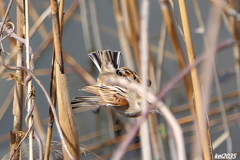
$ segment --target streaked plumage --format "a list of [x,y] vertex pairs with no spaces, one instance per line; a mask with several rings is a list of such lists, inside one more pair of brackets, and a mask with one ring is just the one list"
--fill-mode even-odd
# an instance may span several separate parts
[[[130,81],[136,83],[141,83],[141,79],[137,73],[126,67],[119,68],[121,55],[121,52],[115,51],[111,52],[110,50],[106,50],[102,51],[98,51],[89,53],[89,56],[98,69],[100,73],[97,79],[97,84],[93,86],[87,86],[82,89],[83,91],[91,93],[97,96],[90,96],[76,97],[71,101],[72,107],[85,106],[94,105],[98,107],[105,106],[109,107],[115,110],[121,114],[128,117],[137,117],[141,115],[141,106],[140,108],[141,99],[140,95],[133,91],[126,88],[110,84],[105,81],[105,77],[114,76],[119,76],[124,77]],[[152,81],[149,81],[148,86],[150,91],[154,91],[150,87]]]

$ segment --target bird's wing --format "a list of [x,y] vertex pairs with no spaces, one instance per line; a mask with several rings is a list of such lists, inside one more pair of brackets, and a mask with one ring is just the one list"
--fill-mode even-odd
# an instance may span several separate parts
[[121,88],[117,86],[87,86],[82,89],[84,91],[98,95],[102,98],[102,102],[103,101],[109,106],[128,106],[128,102],[124,96],[126,93],[125,89]]

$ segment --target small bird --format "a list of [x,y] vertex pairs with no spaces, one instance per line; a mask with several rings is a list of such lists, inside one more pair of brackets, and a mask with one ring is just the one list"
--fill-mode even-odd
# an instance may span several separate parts
[[[127,117],[139,117],[141,114],[141,96],[137,93],[131,90],[126,87],[121,87],[116,85],[110,84],[106,82],[105,78],[110,76],[115,77],[123,77],[132,82],[139,84],[141,83],[141,79],[137,73],[126,67],[119,68],[121,55],[121,52],[117,51],[103,50],[105,51],[100,51],[92,52],[88,54],[89,58],[91,59],[98,69],[100,73],[97,79],[97,84],[93,86],[85,86],[82,90],[96,95],[94,96],[88,96],[76,97],[71,100],[72,108],[84,106],[97,106],[98,109],[102,106],[106,106],[114,110]],[[153,93],[154,93],[153,89],[149,87],[151,86],[151,80],[148,80],[148,90]],[[151,114],[155,111],[150,111]]]

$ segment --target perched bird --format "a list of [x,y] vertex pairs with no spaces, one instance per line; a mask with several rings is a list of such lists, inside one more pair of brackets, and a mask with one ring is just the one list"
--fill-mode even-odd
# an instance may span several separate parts
[[[76,97],[71,100],[72,108],[84,106],[93,106],[93,105],[98,107],[105,106],[109,107],[114,110],[127,117],[137,117],[141,115],[141,96],[137,93],[131,90],[126,87],[122,87],[107,83],[105,78],[110,76],[115,77],[119,77],[117,76],[123,77],[132,82],[140,84],[141,83],[141,79],[137,73],[126,67],[119,68],[121,55],[121,52],[115,51],[106,50],[102,51],[92,52],[88,54],[89,58],[91,59],[98,69],[100,73],[97,79],[97,84],[93,86],[87,86],[82,89],[84,91],[95,94],[97,96],[88,96]],[[149,87],[152,85],[150,80],[148,80],[148,90],[154,93],[153,89]]]

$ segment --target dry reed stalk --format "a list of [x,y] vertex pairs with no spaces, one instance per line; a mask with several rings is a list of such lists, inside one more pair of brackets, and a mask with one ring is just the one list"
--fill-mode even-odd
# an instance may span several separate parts
[[[141,147],[140,143],[138,143],[130,145],[126,151],[127,152],[134,151],[140,148]],[[102,155],[92,159],[90,160],[97,160],[102,159],[100,160],[110,159],[112,155],[112,153],[108,154]],[[134,158],[139,159],[142,157],[138,156],[140,157],[136,157]]]
[[[191,115],[187,116],[186,116],[178,119],[178,123],[181,125],[187,124],[188,123],[192,123],[194,117]],[[216,115],[221,114],[221,110],[218,108],[214,109],[209,110],[208,114],[209,116],[213,116]],[[232,103],[234,104],[228,104],[224,105],[224,107],[226,111],[234,108],[235,106],[236,108],[237,103]],[[212,125],[210,122],[210,126]]]
[[177,154],[175,145],[176,145],[174,141],[173,142],[174,136],[172,129],[169,127],[168,126],[167,131],[168,137],[167,135],[169,146],[171,160],[177,160],[177,156],[178,158]]
[[[24,25],[25,29],[26,52],[26,65],[27,69],[31,70],[33,69],[32,66],[34,64],[29,64],[33,62],[31,62],[30,48],[29,39],[30,41],[29,32],[29,5],[28,0],[25,0],[24,6],[25,8],[25,27]],[[29,160],[33,160],[34,155],[33,150],[33,129],[32,131],[31,127],[33,123],[33,118],[31,115],[28,119],[29,134],[29,153]],[[32,88],[32,80],[30,79],[25,83],[28,83],[24,85],[28,86],[27,87],[27,95],[30,95]],[[32,104],[31,106],[31,101],[29,98],[26,103],[27,103],[27,105],[26,107],[28,112],[31,112]]]
[[[47,160],[50,158],[51,149],[52,145],[52,136],[53,130],[54,116],[52,111],[49,107],[48,124],[47,133],[46,138],[44,159]],[[55,55],[53,52],[52,59],[52,66],[51,71],[50,88],[50,96],[52,103],[56,110],[56,98],[57,100],[56,93],[56,82],[55,69],[55,65],[54,61],[55,59]]]
[[101,50],[103,49],[101,37],[99,30],[99,27],[97,15],[97,11],[96,7],[95,0],[91,0],[87,1],[89,2],[89,8],[91,12],[90,13],[90,17],[92,28],[93,34],[91,35],[94,35],[93,41],[95,42],[95,48],[99,49],[97,50]]
[[64,1],[60,2],[60,9],[62,10],[59,10],[57,1],[55,0],[51,0],[52,15],[53,31],[54,44],[55,58],[54,62],[56,78],[57,96],[59,115],[60,124],[62,129],[63,130],[65,139],[67,139],[67,145],[69,149],[70,153],[63,147],[63,151],[64,159],[78,159],[80,158],[79,151],[79,141],[75,122],[73,113],[71,108],[69,95],[68,92],[66,75],[64,73],[64,69],[62,52],[61,35],[62,31],[61,30],[63,22],[62,17],[63,13]]
[[[218,100],[219,107],[221,114],[224,130],[225,133],[228,133],[228,136],[230,132],[229,126],[227,121],[226,110],[224,106],[223,98],[220,84],[218,77],[216,65],[216,63],[217,62],[213,61],[214,77],[214,82],[215,80],[217,94],[219,101]],[[232,152],[232,141],[230,136],[229,135],[227,139],[226,138],[227,146],[227,152],[230,153]],[[213,148],[214,150],[214,146],[213,144]],[[209,104],[210,106],[210,103]]]
[[[42,25],[44,21],[51,13],[51,7],[49,6],[40,16],[35,22],[31,28],[30,31],[30,37],[32,37],[35,32],[36,32],[38,28],[42,28],[43,29],[39,29],[42,30],[42,34],[43,32],[45,36],[45,27],[43,26]],[[44,36],[42,35],[41,35],[42,37]]]
[[[46,138],[44,160],[48,160],[50,157],[51,149],[52,133],[54,131],[52,131],[54,120],[54,118],[53,113],[51,109],[49,109],[48,124],[47,133]],[[50,82],[50,97],[53,105],[56,109],[56,80],[54,72],[55,71],[54,68],[55,68],[54,65],[54,61],[53,61],[55,56],[54,55],[56,54],[53,54],[52,63],[51,77]]]
[[119,0],[114,0],[113,3],[115,13],[115,17],[117,24],[118,30],[118,34],[120,42],[121,49],[125,56],[123,58],[126,66],[134,70],[135,70],[135,67],[133,62],[133,58],[131,52],[132,54],[130,47],[131,49],[129,42],[129,38],[127,36],[126,30],[125,26],[123,22],[123,17],[121,9]]
[[[215,133],[220,134],[216,132],[221,132],[222,134],[222,130],[225,128],[220,124],[217,126],[213,126],[216,128],[212,129],[212,130],[215,135]],[[195,137],[194,136],[190,136],[190,137],[185,138],[185,144],[188,145],[190,143],[194,142]],[[236,119],[232,120],[229,120],[229,126],[232,127],[235,125],[236,125]],[[220,121],[221,124],[221,118],[220,118],[215,120],[214,119],[214,123],[218,123]],[[192,130],[194,129],[188,129],[190,128],[185,129],[184,127],[184,130],[186,130],[190,132],[194,131]],[[224,132],[223,134],[227,135],[229,135]],[[217,140],[215,143],[219,143]],[[216,149],[216,145],[215,148],[213,149]],[[226,138],[225,136],[224,140]],[[212,121],[213,123],[213,120],[211,120]],[[187,133],[186,131],[185,133]],[[221,139],[220,137],[219,139]]]
[[[185,58],[184,59],[184,54],[180,43],[174,23],[173,14],[172,16],[171,6],[169,2],[170,1],[166,1],[162,0],[159,2],[162,4],[160,4],[163,15],[167,28],[168,32],[170,36],[174,51],[176,53],[181,70],[182,69],[186,68],[187,64]],[[189,103],[192,104],[193,93],[193,89],[190,75],[189,74],[184,77],[184,82],[187,92]],[[190,106],[192,113],[193,115],[194,113],[194,111],[192,109],[192,105],[190,105]]]
[[[41,54],[46,48],[52,40],[53,38],[53,34],[51,30],[48,34],[48,35],[39,46],[34,53],[34,61],[35,61],[39,58]],[[79,1],[73,1],[73,2],[70,6],[65,13],[64,18],[64,23],[62,24],[65,24],[70,18],[74,13],[75,11],[78,7],[80,3]]]
[[64,50],[64,55],[63,53],[64,58],[68,64],[72,66],[74,69],[81,77],[88,85],[94,85],[96,84],[96,80],[80,65],[73,57],[66,52]]
[[160,33],[160,36],[158,46],[157,58],[156,75],[156,79],[157,87],[156,85],[157,90],[160,90],[162,82],[163,68],[165,53],[166,36],[167,34],[166,25],[164,21],[162,24],[162,25]]
[[[192,82],[193,86],[194,96],[194,102],[195,116],[197,127],[197,134],[199,137],[200,142],[203,154],[204,159],[213,159],[210,133],[208,125],[207,117],[205,109],[206,110],[208,108],[203,108],[203,99],[199,79],[197,68],[193,68],[191,71]],[[187,9],[186,0],[181,0],[183,1],[179,1],[179,4],[182,21],[183,28],[184,32],[184,36],[186,43],[187,52],[190,65],[191,64],[193,64],[195,60],[195,54],[193,42],[192,40],[191,31]]]
[[226,14],[235,18],[239,21],[240,19],[240,14],[234,9],[229,6],[225,1],[221,0],[208,0],[211,2],[216,6],[217,6],[223,10]]
[[214,150],[218,147],[225,141],[229,138],[230,134],[229,132],[225,132],[222,134],[212,143],[213,149]]
[[205,33],[205,27],[203,21],[203,17],[202,19],[200,8],[199,10],[199,5],[197,0],[193,0],[193,4],[194,10],[196,14],[197,19],[199,26],[196,31],[196,32],[201,33]]
[[34,127],[36,131],[39,135],[40,138],[42,142],[46,139],[46,132],[44,127],[44,123],[40,115],[39,109],[37,104],[35,104],[34,111],[33,110],[34,120]]
[[[10,149],[10,155],[12,155],[14,150],[17,146],[19,143],[21,139],[17,133],[16,135],[16,131],[22,131],[22,124],[23,104],[23,86],[16,81],[14,86],[13,111],[14,118],[13,131],[12,133],[15,134],[15,145],[14,143],[13,148]],[[24,5],[22,0],[17,0],[16,12],[17,14],[17,33],[20,37],[24,37]],[[17,41],[17,47],[16,45],[17,53],[17,61],[16,65],[19,66],[23,66],[24,59],[23,58],[23,43]],[[23,71],[21,70],[17,70],[15,74],[18,77],[23,78]],[[17,154],[15,154],[14,159],[21,159],[20,156],[20,152],[19,150]]]
[[[157,115],[151,115],[149,116],[149,120],[151,135],[151,141],[153,152],[152,151],[154,159],[160,159],[164,160],[166,159],[163,144],[162,139],[158,131],[157,119]],[[163,66],[165,51],[166,33],[166,25],[167,24],[163,23],[161,29],[159,42],[157,58],[156,76],[155,81],[156,86],[154,88],[158,90],[160,90],[161,83],[162,77]],[[151,77],[150,79],[152,79]]]
[[[40,76],[50,75],[51,73],[51,69],[37,69],[35,70],[34,71],[35,75]],[[1,78],[4,79],[9,78],[9,73],[11,72],[6,72],[6,74],[5,72]],[[73,68],[69,67],[67,68],[66,69],[66,73],[71,73],[75,70]]]
[[133,63],[134,61],[138,69],[142,68],[139,66],[140,62],[140,50],[139,46],[140,34],[140,22],[138,6],[138,2],[135,0],[130,0],[132,1],[127,1],[126,5],[129,17],[127,20],[129,20],[128,25],[129,23],[130,29],[129,34],[127,36],[131,45],[133,49],[133,51],[134,59],[132,59]]
[[[239,79],[240,75],[240,43],[239,45],[240,40],[239,31],[239,25],[237,19],[234,17],[229,17],[230,23],[231,32],[232,36],[236,42],[233,47],[233,51],[235,60],[235,69],[236,75],[237,89],[240,94],[240,77]],[[232,0],[230,0],[229,3],[230,3],[230,7],[234,9],[237,9],[239,4],[236,2]],[[240,96],[239,98],[239,104],[240,102]]]
[[[100,143],[95,143],[88,145],[84,147],[85,149],[90,151],[94,151],[101,148],[105,146],[107,146],[112,145],[117,143],[115,142],[122,142],[124,140],[125,136],[125,135],[121,136],[118,136],[112,139],[105,140],[104,142]],[[81,154],[83,154],[83,151],[81,151]],[[138,137],[139,137],[139,135],[135,135]],[[101,135],[100,133],[99,135]]]
[[[0,0],[0,12],[2,16],[2,18],[5,14],[7,10],[5,6],[5,2],[2,0]],[[12,48],[14,48],[16,45],[16,41],[13,39],[9,39],[11,47]],[[7,19],[10,19],[8,15]]]
[[[100,25],[100,30],[103,31],[103,32],[115,37],[118,37],[118,34],[116,30],[112,28],[108,27],[110,26]],[[173,60],[176,61],[176,57],[175,54],[172,53],[166,50],[165,51],[165,55],[164,55],[165,57],[171,59],[169,60]],[[150,52],[154,53],[158,53],[158,51],[159,47],[155,45],[151,44],[149,44],[149,48]],[[125,52],[123,52],[124,54],[125,56]],[[126,57],[128,57],[127,55]],[[130,66],[129,68],[131,68]]]
[[80,13],[82,25],[83,34],[85,47],[86,51],[89,52],[91,51],[93,47],[92,46],[92,42],[90,34],[90,30],[88,29],[90,29],[89,22],[87,15],[87,11],[86,0],[78,0],[81,1],[80,9]]
[[[214,125],[213,131],[212,129],[213,133],[217,133],[218,131],[218,133],[223,131],[224,127],[221,123],[221,118],[217,118],[219,119],[215,119],[211,121],[212,125],[213,127]],[[229,127],[233,127],[235,124],[235,126],[238,125],[237,118],[238,120],[239,113],[234,113],[236,114],[232,114],[230,117],[230,114],[227,118],[227,122],[228,120]],[[220,120],[220,124],[219,122]]]
[[[143,93],[142,98],[143,96],[140,108],[141,107],[143,111],[148,109],[148,103],[146,99],[145,100],[147,90],[148,64],[149,57],[147,56],[149,55],[148,50],[148,34],[149,6],[149,2],[148,0],[144,0],[141,4],[141,12],[140,35],[140,42],[138,47],[140,52],[139,54],[141,55],[140,59],[141,65],[141,72],[142,82],[141,86],[142,92]],[[144,160],[151,160],[152,158],[151,148],[150,141],[151,143],[150,139],[149,126],[147,118],[142,123],[140,127],[141,148],[142,158]]]
[[156,114],[152,115],[149,115],[148,117],[149,123],[149,127],[151,138],[150,136],[151,140],[151,144],[152,148],[153,159],[157,159],[166,160],[165,152],[164,151],[163,142],[159,133],[159,129],[158,125],[157,116]]
[[[221,91],[219,81],[217,77],[216,64],[214,65],[215,75],[215,84],[217,85],[216,89],[217,88],[219,103],[219,107],[220,107],[223,124],[224,129],[225,133],[229,133],[229,128],[226,116],[226,109],[225,111],[223,100]],[[239,57],[240,45],[237,43],[235,43],[233,47],[234,55],[236,60],[235,69],[236,73],[236,77],[240,77],[240,64]],[[230,19],[232,30],[232,35],[235,41],[238,42],[239,40],[239,38],[237,24],[236,18],[232,17],[230,17]],[[227,152],[230,153],[232,152],[232,141],[230,136],[228,136],[226,140],[227,144]],[[230,7],[235,8],[233,9],[237,8],[235,2],[236,1],[231,0],[230,3]],[[239,78],[236,78],[237,85],[237,89],[240,94],[240,82]],[[240,99],[239,97],[239,101],[240,103]]]
[[[36,23],[39,19],[39,16],[35,8],[32,4],[31,1],[29,1],[30,7],[29,9],[30,15],[33,21],[35,22],[34,25],[36,25]],[[48,36],[47,31],[47,30],[44,24],[40,23],[39,26],[38,30],[40,35],[43,39],[47,36]],[[30,37],[32,37],[33,33],[34,33],[32,28],[34,27],[32,26],[29,32]],[[49,12],[50,14],[50,9]],[[41,24],[43,25],[40,25]]]
[[[216,64],[214,60],[212,61],[213,65],[214,79],[216,85],[216,89],[219,102],[218,100],[218,102],[222,118],[224,129],[225,133],[229,133],[229,128],[226,116],[226,111],[224,105],[223,98],[219,81],[217,71]],[[209,44],[207,43],[208,41],[205,34],[205,27],[203,23],[203,22],[199,8],[198,2],[195,0],[193,2],[195,10],[200,27],[198,28],[198,32],[204,34],[204,36],[203,36],[205,40],[205,46],[207,46],[207,48]],[[226,139],[227,145],[227,152],[230,153],[232,152],[232,141],[230,136]],[[196,148],[192,149],[195,151],[193,153],[197,151],[197,146],[194,146]],[[209,102],[209,106],[210,104],[212,102]],[[194,154],[191,155],[193,156],[192,159],[194,156]],[[214,146],[213,144],[213,148],[214,150]],[[209,81],[211,81],[210,78]],[[212,114],[207,114],[210,115]],[[211,21],[210,23],[212,23]],[[196,143],[194,144],[196,145]]]
[[8,109],[10,104],[11,104],[13,98],[14,92],[14,87],[12,87],[6,97],[1,107],[0,108],[0,121],[1,121],[4,115]]
[[[178,107],[171,108],[171,111],[174,113],[181,112],[189,109],[189,108],[188,104],[183,104],[185,105],[176,106]],[[231,92],[230,92],[222,96],[222,99],[225,100],[237,97],[239,95],[238,92],[239,91],[233,91]],[[219,99],[219,97],[217,96],[213,97],[212,96],[210,103],[216,103]]]
[[[221,19],[222,9],[217,6],[214,6],[212,7],[210,17],[208,23],[207,32],[205,40],[206,48],[206,52],[211,53],[216,53],[217,51],[216,47],[218,42],[218,39],[221,27]],[[211,93],[212,78],[214,66],[214,56],[215,54],[211,55],[210,55],[208,59],[206,59],[204,64],[203,66],[203,70],[202,85],[204,93],[204,97],[202,105],[204,105],[202,107],[207,111],[209,108],[209,104]],[[231,149],[231,141],[229,138],[227,141],[228,149]],[[229,130],[227,128],[227,122],[225,122],[225,126],[228,133]],[[222,115],[224,111],[224,110],[222,107]]]

